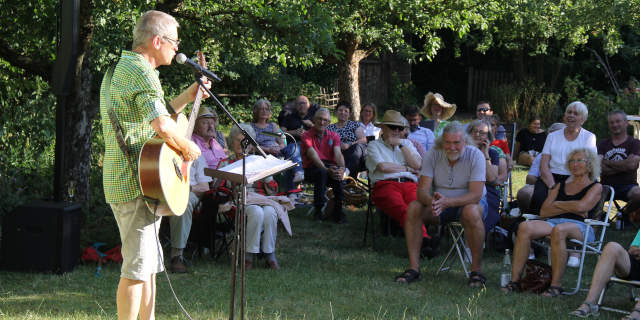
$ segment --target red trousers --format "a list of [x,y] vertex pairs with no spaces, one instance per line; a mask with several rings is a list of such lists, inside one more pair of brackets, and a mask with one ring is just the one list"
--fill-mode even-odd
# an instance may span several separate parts
[[[380,180],[375,183],[372,194],[372,199],[376,206],[382,210],[387,215],[400,224],[404,228],[406,217],[407,208],[409,203],[417,199],[417,183],[413,182],[403,182]],[[424,225],[422,227],[423,233],[423,237],[430,238]]]

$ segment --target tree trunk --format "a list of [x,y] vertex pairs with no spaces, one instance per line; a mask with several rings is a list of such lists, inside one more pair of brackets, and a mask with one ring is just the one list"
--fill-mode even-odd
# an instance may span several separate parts
[[342,45],[340,49],[344,50],[345,53],[344,60],[339,62],[339,69],[338,88],[340,100],[350,102],[353,108],[352,117],[353,121],[359,119],[360,109],[359,74],[359,63],[376,49],[360,50],[358,48],[360,42],[354,35],[341,42]]

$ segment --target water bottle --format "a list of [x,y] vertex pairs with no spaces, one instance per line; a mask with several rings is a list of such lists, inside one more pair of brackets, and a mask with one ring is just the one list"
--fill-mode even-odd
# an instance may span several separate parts
[[510,251],[509,249],[505,249],[505,254],[504,258],[502,271],[500,279],[500,283],[501,287],[506,287],[507,285],[511,280],[511,264]]

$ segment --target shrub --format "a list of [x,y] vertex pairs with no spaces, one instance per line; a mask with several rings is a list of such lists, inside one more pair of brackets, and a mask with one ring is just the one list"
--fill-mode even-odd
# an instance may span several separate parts
[[532,118],[537,115],[541,118],[542,126],[547,126],[561,119],[562,112],[558,107],[558,101],[561,95],[547,91],[544,84],[538,83],[532,80],[525,80],[520,82],[504,84],[490,89],[489,94],[493,109],[501,115],[504,122],[516,122],[519,127],[525,127]]

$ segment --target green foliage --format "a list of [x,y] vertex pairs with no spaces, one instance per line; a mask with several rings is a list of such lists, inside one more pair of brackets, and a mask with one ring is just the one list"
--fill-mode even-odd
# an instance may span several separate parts
[[574,101],[578,100],[583,102],[587,105],[589,113],[587,120],[583,126],[588,130],[594,133],[599,140],[609,136],[608,124],[606,120],[608,113],[614,110],[622,110],[626,113],[632,115],[639,113],[640,97],[640,84],[634,79],[629,80],[626,88],[621,91],[617,96],[610,95],[603,91],[598,90],[585,86],[579,76],[565,79],[565,92],[568,101]]
[[505,84],[490,89],[489,94],[492,105],[498,112],[503,117],[502,121],[507,122],[517,122],[518,127],[526,127],[533,116],[540,116],[543,126],[547,126],[554,122],[560,121],[562,113],[558,106],[560,95],[548,91],[543,84],[538,84],[531,80],[526,80],[520,82]]
[[416,95],[416,90],[415,86],[412,81],[403,82],[399,79],[398,74],[394,72],[392,75],[391,84],[391,88],[390,95],[387,108],[384,110],[378,110],[379,114],[383,114],[386,109],[390,109],[397,110],[401,112],[405,107],[412,106],[417,106],[418,99]]

